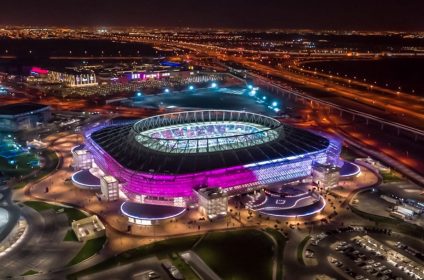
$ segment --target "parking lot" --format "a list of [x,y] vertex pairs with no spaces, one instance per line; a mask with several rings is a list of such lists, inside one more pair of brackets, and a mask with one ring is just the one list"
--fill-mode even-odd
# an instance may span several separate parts
[[406,245],[398,241],[399,236],[387,230],[381,229],[370,229],[359,227],[349,227],[325,233],[325,238],[316,238],[317,242],[311,242],[309,249],[314,251],[319,263],[324,265],[328,265],[340,275],[347,279],[367,280],[366,279],[380,280],[423,279],[423,263],[421,259],[421,253],[419,249],[422,243],[411,245]]

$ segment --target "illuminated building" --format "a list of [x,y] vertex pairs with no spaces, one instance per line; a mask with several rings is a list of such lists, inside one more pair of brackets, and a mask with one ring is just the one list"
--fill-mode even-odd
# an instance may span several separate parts
[[200,212],[204,215],[211,219],[216,217],[223,216],[227,215],[228,201],[228,197],[224,191],[220,188],[202,188],[197,191],[197,195],[199,207]]
[[[110,123],[85,129],[85,149],[89,151],[93,157],[93,166],[98,167],[102,174],[113,176],[119,183],[120,197],[126,197],[126,201],[121,210],[136,223],[154,218],[140,217],[133,213],[143,212],[140,205],[153,205],[172,206],[183,209],[200,198],[197,191],[202,188],[219,188],[228,196],[251,192],[262,188],[266,185],[278,182],[285,183],[300,181],[311,176],[314,164],[334,164],[339,160],[340,143],[313,133],[283,124],[273,118],[248,112],[207,110],[203,111],[179,112],[150,117],[136,122]],[[208,209],[207,201],[199,203],[206,209],[205,215],[215,215],[223,209]],[[171,217],[179,214],[171,211]]]
[[73,158],[73,162],[72,167],[73,165],[74,170],[79,170],[88,169],[92,167],[92,157],[90,152],[86,150],[85,150],[83,145],[81,145],[73,148],[71,151]]
[[313,168],[312,174],[313,182],[317,184],[317,185],[326,189],[327,189],[339,186],[338,185],[339,180],[340,176],[340,168],[336,166],[333,165],[316,163]]
[[105,227],[98,217],[94,215],[92,216],[75,221],[72,222],[71,226],[79,242],[80,241],[85,241],[97,238],[105,235]]
[[135,123],[113,124],[88,129],[85,133],[86,147],[91,153],[96,164],[104,173],[116,177],[122,184],[121,190],[130,200],[142,203],[151,202],[180,206],[194,196],[193,190],[205,186],[221,187],[231,194],[249,192],[260,188],[265,184],[276,182],[291,182],[310,176],[314,163],[331,163],[338,159],[339,144],[310,132],[285,125],[274,119],[253,113],[234,111],[193,111],[167,114],[144,119]]
[[69,87],[80,87],[93,86],[98,85],[96,74],[93,72],[88,70],[68,69],[64,69],[63,71],[59,71],[43,69],[39,67],[32,67],[30,72],[33,78],[28,80],[30,81],[33,79],[38,80],[43,80],[47,82],[62,83]]
[[50,81],[63,83],[67,86],[72,87],[80,87],[93,86],[98,85],[96,77],[97,76],[93,73],[84,73],[73,71],[66,71],[62,72],[52,71],[48,71],[48,78]]
[[40,104],[30,103],[18,103],[16,104],[12,104],[0,106],[0,131],[16,131],[28,129],[32,129],[47,122],[51,119],[51,110],[50,106]]
[[119,197],[119,184],[117,180],[117,179],[112,176],[102,176],[100,179],[101,186],[101,190],[103,195],[106,199],[108,201],[114,201],[118,199]]

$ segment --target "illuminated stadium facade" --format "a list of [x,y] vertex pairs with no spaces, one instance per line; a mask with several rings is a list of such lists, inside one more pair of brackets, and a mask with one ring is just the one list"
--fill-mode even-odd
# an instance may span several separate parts
[[291,182],[311,176],[313,163],[337,163],[340,152],[340,142],[283,124],[272,118],[252,113],[236,111],[206,111],[179,112],[156,116],[130,123],[112,123],[91,128],[85,131],[85,147],[92,155],[94,162],[105,174],[113,176],[119,180],[121,191],[132,201],[142,203],[153,203],[180,206],[185,206],[187,202],[196,198],[193,191],[203,187],[220,187],[230,194],[249,192],[275,182]]

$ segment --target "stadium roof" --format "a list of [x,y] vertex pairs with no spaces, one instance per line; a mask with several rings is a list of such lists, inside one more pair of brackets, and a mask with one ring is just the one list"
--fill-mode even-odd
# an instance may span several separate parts
[[92,133],[91,138],[95,143],[108,153],[121,165],[130,170],[147,173],[176,174],[187,174],[236,166],[244,165],[307,154],[321,151],[328,148],[330,141],[323,137],[304,130],[285,125],[279,126],[279,137],[272,141],[257,145],[231,150],[218,151],[205,153],[189,153],[183,154],[162,152],[148,148],[137,142],[134,136],[133,124],[125,124],[123,125],[116,125],[102,128]]

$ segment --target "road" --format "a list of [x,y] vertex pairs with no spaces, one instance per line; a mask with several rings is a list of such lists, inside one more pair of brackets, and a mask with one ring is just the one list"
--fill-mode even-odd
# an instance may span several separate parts
[[117,280],[125,278],[126,279],[136,279],[143,280],[149,278],[143,278],[143,275],[146,275],[149,271],[153,271],[157,273],[160,277],[160,279],[167,280],[171,280],[170,276],[167,273],[161,265],[160,260],[156,257],[150,257],[124,265],[114,267],[103,271],[79,278],[81,280],[93,280],[98,279]]
[[53,210],[49,210],[38,212],[27,206],[21,208],[22,215],[28,223],[28,227],[23,237],[19,240],[17,245],[7,254],[1,257],[0,260],[2,267],[0,274],[2,278],[8,276],[18,276],[30,270],[46,273],[57,267],[62,267],[68,263],[78,252],[83,244],[78,242],[64,242],[63,240],[68,230],[70,229],[67,216],[63,213],[57,215]]
[[[396,99],[386,94],[376,94],[377,91],[360,90],[348,87],[315,77],[314,75],[308,76],[282,68],[277,68],[264,63],[260,61],[255,61],[250,57],[239,52],[236,54],[228,55],[232,50],[224,48],[218,48],[214,46],[185,42],[174,42],[172,46],[186,49],[212,57],[224,62],[232,62],[241,65],[245,68],[258,72],[267,77],[279,78],[297,85],[306,86],[311,89],[318,90],[331,93],[341,97],[356,101],[359,110],[364,110],[360,104],[365,104],[371,107],[379,108],[384,111],[390,112],[389,117],[394,121],[415,127],[424,128],[424,101],[414,96],[395,93]],[[165,45],[172,45],[169,42],[157,40],[147,41],[151,43]],[[411,102],[412,99],[417,102]]]
[[180,253],[180,255],[189,266],[195,271],[197,275],[199,275],[201,279],[206,280],[221,280],[221,278],[192,250],[191,250]]

